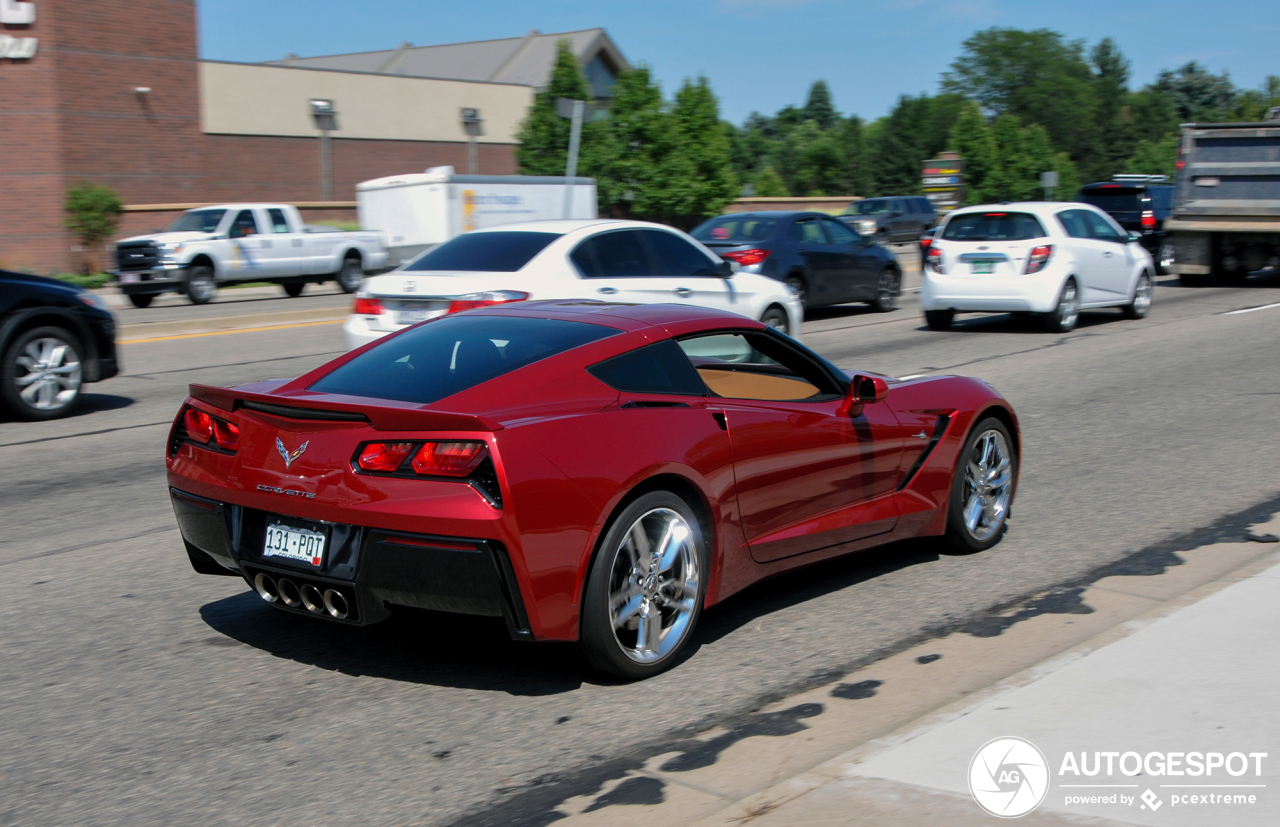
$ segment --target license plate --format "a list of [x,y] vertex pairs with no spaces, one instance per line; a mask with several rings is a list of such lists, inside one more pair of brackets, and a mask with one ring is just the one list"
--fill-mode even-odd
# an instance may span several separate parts
[[120,283],[125,284],[136,283],[140,282],[140,275],[136,273],[122,273],[119,277]]
[[993,274],[996,260],[971,260],[971,273],[976,274]]
[[300,526],[287,524],[277,520],[267,520],[263,557],[277,557],[302,562],[315,567],[322,567],[326,542],[326,534],[322,531]]
[[411,309],[398,311],[397,318],[398,323],[406,325],[418,323],[427,319],[434,315],[434,311],[427,309]]

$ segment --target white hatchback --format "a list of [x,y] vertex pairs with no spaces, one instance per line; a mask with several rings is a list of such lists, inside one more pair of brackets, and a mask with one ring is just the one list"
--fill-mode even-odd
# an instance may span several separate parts
[[937,232],[926,259],[920,300],[930,329],[948,330],[957,312],[1027,312],[1040,314],[1049,330],[1060,333],[1073,329],[1081,310],[1118,306],[1127,318],[1144,318],[1150,310],[1155,268],[1149,253],[1102,211],[1083,203],[1037,202],[963,208],[950,214]]
[[343,327],[349,350],[412,324],[465,309],[517,301],[576,298],[641,304],[662,303],[688,304],[733,312],[760,321],[798,339],[804,311],[795,293],[784,283],[761,275],[740,272],[683,232],[647,222],[600,219],[526,222],[470,231],[436,247],[395,271],[366,279],[356,297],[354,309]]

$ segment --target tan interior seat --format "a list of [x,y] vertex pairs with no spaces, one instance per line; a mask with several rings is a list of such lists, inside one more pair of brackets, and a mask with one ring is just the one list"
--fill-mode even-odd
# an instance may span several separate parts
[[721,397],[773,401],[782,401],[806,399],[819,394],[819,389],[803,379],[776,375],[699,368],[698,373],[711,391]]

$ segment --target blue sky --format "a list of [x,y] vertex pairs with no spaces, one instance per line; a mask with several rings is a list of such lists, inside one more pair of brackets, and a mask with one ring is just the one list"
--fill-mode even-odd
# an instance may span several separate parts
[[1188,0],[1071,0],[1067,2],[1003,0],[573,0],[198,0],[203,58],[248,62],[278,59],[291,52],[304,56],[393,48],[406,40],[418,45],[519,36],[534,28],[546,33],[604,26],[631,63],[648,63],[669,96],[685,77],[706,74],[720,99],[722,115],[739,124],[753,110],[771,113],[787,104],[802,104],[812,81],[826,79],[840,111],[874,118],[886,113],[900,95],[936,91],[939,77],[957,55],[966,36],[986,27],[1050,28],[1092,44],[1110,35],[1133,64],[1133,87],[1152,81],[1159,71],[1196,59],[1216,72],[1227,70],[1238,86],[1257,87],[1269,73],[1280,75],[1280,2],[1273,0],[1192,1]]

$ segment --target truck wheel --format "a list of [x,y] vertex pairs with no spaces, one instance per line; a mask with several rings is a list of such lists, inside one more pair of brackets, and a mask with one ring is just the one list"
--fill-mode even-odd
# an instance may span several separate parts
[[144,309],[150,306],[155,297],[155,294],[130,294],[128,297],[133,306],[140,309]]
[[338,285],[346,293],[350,294],[357,291],[364,277],[361,258],[357,253],[350,253],[344,258],[342,267],[337,276]]
[[195,305],[202,305],[209,302],[216,293],[216,285],[213,268],[207,265],[199,265],[189,268],[186,280],[185,289],[189,302]]
[[301,295],[306,284],[299,282],[294,283],[286,283],[282,285],[283,288],[288,297],[297,297]]

